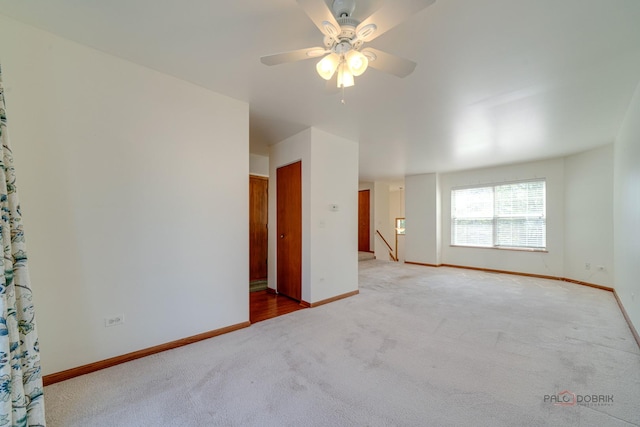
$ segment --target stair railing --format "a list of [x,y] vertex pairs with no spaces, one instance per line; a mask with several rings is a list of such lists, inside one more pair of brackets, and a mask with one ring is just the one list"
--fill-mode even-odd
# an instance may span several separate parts
[[379,230],[376,230],[376,234],[380,237],[387,247],[388,248],[389,256],[391,260],[396,262],[399,260],[398,259],[394,254],[394,252],[392,248],[385,238],[384,237]]

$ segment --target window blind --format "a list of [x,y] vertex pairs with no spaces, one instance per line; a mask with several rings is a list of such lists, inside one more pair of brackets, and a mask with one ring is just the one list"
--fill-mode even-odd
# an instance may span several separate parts
[[452,244],[465,246],[546,249],[546,182],[542,180],[534,180],[488,186],[456,189],[452,189]]

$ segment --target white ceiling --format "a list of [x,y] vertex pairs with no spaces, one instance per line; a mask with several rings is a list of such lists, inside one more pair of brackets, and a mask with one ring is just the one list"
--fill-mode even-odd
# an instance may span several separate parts
[[[339,94],[329,94],[315,70],[315,60],[269,67],[259,63],[260,56],[322,44],[321,34],[294,0],[191,0],[187,1],[155,0],[107,1],[91,0],[0,0],[0,13],[86,45],[181,78],[226,95],[249,102],[251,152],[265,155],[268,146],[311,126],[360,142],[360,180],[395,179],[410,174],[448,171],[551,157],[587,150],[613,141],[635,88],[640,79],[640,0],[440,0],[369,44],[419,63],[416,71],[405,80],[370,69],[345,92],[346,105],[341,105]],[[364,19],[386,0],[357,0],[356,18]]]

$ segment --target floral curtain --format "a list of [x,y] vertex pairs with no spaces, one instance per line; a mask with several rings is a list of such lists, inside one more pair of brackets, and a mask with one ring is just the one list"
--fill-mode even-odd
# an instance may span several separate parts
[[2,145],[2,156],[0,156],[0,229],[3,256],[0,260],[0,427],[34,427],[45,426],[43,387],[41,374],[39,348],[25,248],[25,242],[17,191],[15,184],[16,180],[12,152],[9,146],[2,74],[0,67],[0,141]]

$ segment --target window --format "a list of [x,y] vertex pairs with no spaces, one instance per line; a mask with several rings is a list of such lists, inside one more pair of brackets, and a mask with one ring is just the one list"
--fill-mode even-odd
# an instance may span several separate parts
[[546,246],[546,180],[532,180],[491,186],[458,188],[452,190],[451,201],[452,223],[452,245],[464,246],[544,250]]

